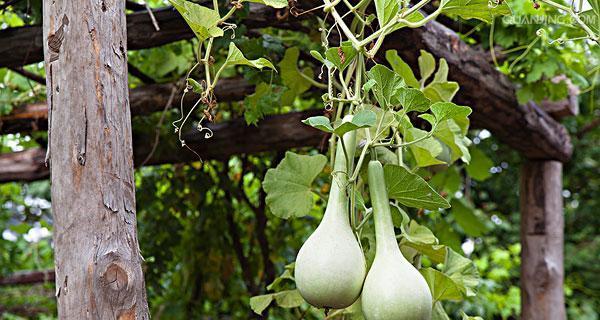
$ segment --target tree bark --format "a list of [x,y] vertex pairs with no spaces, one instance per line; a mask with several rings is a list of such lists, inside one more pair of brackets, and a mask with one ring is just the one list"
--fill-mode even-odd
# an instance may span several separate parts
[[56,291],[59,319],[149,319],[140,255],[136,232],[135,193],[133,170],[131,123],[128,102],[126,31],[124,2],[115,0],[88,1],[44,0],[44,47],[49,115],[49,151],[54,231],[56,281]]
[[520,203],[521,209],[521,295],[522,315],[521,320],[559,320],[566,319],[563,283],[564,274],[563,265],[563,231],[564,227],[562,189],[562,163],[555,161],[529,161],[523,165],[521,175]]

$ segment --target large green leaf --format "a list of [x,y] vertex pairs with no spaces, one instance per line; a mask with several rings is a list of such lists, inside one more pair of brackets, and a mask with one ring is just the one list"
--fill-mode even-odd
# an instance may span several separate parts
[[370,127],[375,126],[377,118],[376,113],[370,110],[364,110],[360,111],[353,115],[351,121],[341,121],[335,124],[334,133],[341,137],[347,132],[355,130],[362,128],[366,128]]
[[511,14],[511,11],[507,1],[502,1],[498,4],[492,2],[488,0],[448,0],[443,8],[442,13],[451,17],[456,17],[458,16],[464,19],[477,19],[487,23],[491,23],[495,17]]
[[389,197],[397,200],[402,204],[410,207],[421,208],[432,210],[436,210],[439,208],[449,208],[450,206],[447,201],[433,190],[424,179],[401,166],[386,164],[384,167],[385,180]]
[[478,212],[470,205],[465,202],[464,199],[454,199],[451,203],[452,207],[451,211],[456,221],[461,227],[467,235],[474,237],[478,237],[484,234],[488,229],[485,223]]
[[266,67],[275,70],[274,65],[268,60],[264,58],[259,58],[254,60],[250,60],[246,58],[236,45],[231,41],[229,45],[229,51],[225,63],[226,66],[245,65],[260,69]]
[[459,285],[461,290],[467,297],[474,296],[476,293],[476,289],[479,283],[480,278],[476,265],[469,259],[464,257],[448,247],[448,252],[443,272],[448,275]]
[[286,152],[286,156],[276,168],[272,168],[268,170],[263,183],[263,187],[267,195],[266,202],[273,214],[281,218],[299,217],[307,215],[310,211],[314,204],[313,194],[311,190],[312,182],[323,169],[327,161],[327,157],[323,155],[316,155],[312,156],[304,155],[299,155],[292,152]]
[[413,111],[424,112],[428,110],[432,102],[424,95],[422,91],[414,88],[410,88],[402,87],[397,92],[395,97],[400,105],[404,108],[404,112],[409,112]]
[[381,108],[386,109],[390,108],[394,102],[393,98],[399,89],[404,86],[404,82],[399,75],[385,66],[380,64],[377,64],[368,71],[369,81],[362,87],[367,91],[373,91],[376,99],[379,103]]
[[402,77],[405,83],[409,86],[413,88],[420,88],[420,83],[416,78],[412,70],[408,64],[400,58],[396,50],[387,50],[386,53],[386,59],[394,71]]
[[462,294],[459,285],[451,278],[447,275],[439,271],[432,268],[425,268],[419,270],[427,282],[431,291],[433,300],[435,302],[446,300],[462,300]]
[[202,6],[195,3],[184,0],[168,0],[179,12],[195,34],[200,41],[203,41],[211,37],[218,37],[223,36],[223,30],[217,26],[217,23],[220,18],[219,13],[216,11]]
[[478,148],[472,147],[468,149],[471,155],[471,161],[466,167],[467,174],[472,178],[477,181],[483,181],[490,177],[491,175],[490,169],[492,168],[494,164],[492,160],[482,151]]
[[283,8],[288,6],[288,1],[286,0],[248,0],[249,2],[253,2],[262,4],[275,8]]
[[313,72],[311,68],[306,68],[302,71],[298,70],[297,64],[299,55],[299,50],[297,47],[293,47],[286,50],[283,58],[278,65],[280,69],[282,82],[286,86],[290,89],[284,95],[282,99],[284,104],[288,105],[292,103],[295,97],[307,91],[311,86],[311,82],[306,77],[313,79]]

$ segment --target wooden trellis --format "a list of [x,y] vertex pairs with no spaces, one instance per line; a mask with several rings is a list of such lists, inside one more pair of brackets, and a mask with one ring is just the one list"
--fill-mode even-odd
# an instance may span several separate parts
[[[562,164],[570,159],[572,146],[566,129],[543,110],[546,106],[533,103],[521,105],[516,101],[514,85],[490,64],[488,54],[468,46],[451,29],[437,22],[432,22],[420,29],[402,29],[387,40],[384,49],[397,49],[401,57],[415,67],[419,49],[427,50],[437,58],[446,58],[450,69],[449,79],[460,83],[461,89],[454,102],[473,107],[472,127],[488,129],[502,142],[519,151],[527,160],[522,169],[521,181],[522,305],[522,319],[565,319],[565,310],[563,292],[563,247]],[[242,119],[210,126],[216,135],[207,141],[199,133],[190,132],[185,136],[186,143],[206,159],[225,159],[235,154],[245,154],[307,146],[320,146],[324,140],[323,133],[301,124],[300,120],[319,112],[314,110],[267,117],[256,127],[247,127]],[[43,26],[28,26],[0,31],[0,67],[16,67],[41,61],[44,55],[44,37],[56,33],[68,6],[60,7],[67,1],[56,1],[48,5],[45,22],[54,21]],[[156,32],[146,12],[134,13],[127,16],[127,48],[133,50],[154,47],[194,36],[178,13],[169,8],[154,12],[161,30]],[[21,152],[0,155],[0,182],[13,181],[30,181],[49,177],[49,172],[44,163],[45,150],[33,149]],[[48,114],[43,104],[17,107],[11,115],[0,117],[0,134],[47,130]],[[173,85],[150,84],[131,90],[129,96],[132,116],[140,116],[161,110],[167,102]],[[245,22],[251,30],[271,26],[302,29],[301,20],[309,15],[278,21],[275,9],[251,5],[251,12]],[[196,155],[178,151],[181,146],[171,139],[171,143],[164,141],[146,164],[175,163],[197,160]],[[216,92],[221,101],[238,101],[252,91],[252,87],[241,79],[227,79],[219,83]],[[133,164],[138,165],[150,153],[152,137],[133,136]],[[83,23],[80,30],[73,24],[82,21],[71,19],[64,36],[67,42],[74,37],[90,37],[88,27]],[[93,26],[98,34],[124,17],[123,8],[111,7],[113,19]],[[52,158],[52,168],[78,162],[68,150],[58,151],[52,148],[52,153],[63,152],[61,156]],[[86,275],[86,268],[72,268],[70,279],[97,281],[96,274]],[[104,17],[106,11],[99,4],[88,8],[93,16]],[[60,88],[60,95],[78,94],[75,87],[64,86]],[[89,68],[89,60],[77,59],[71,68]],[[101,67],[114,62],[111,58],[100,55],[98,62]],[[58,288],[66,287],[65,278],[60,273],[56,280]],[[75,175],[62,176],[63,183],[74,183]],[[61,108],[75,108],[74,103],[64,99]],[[104,39],[107,45],[119,46],[118,39]],[[576,109],[572,100],[564,102],[565,109]],[[67,55],[72,48],[64,47],[60,54]],[[80,121],[98,120],[91,117]],[[66,197],[54,201],[67,201]],[[53,189],[61,186],[53,183]]]

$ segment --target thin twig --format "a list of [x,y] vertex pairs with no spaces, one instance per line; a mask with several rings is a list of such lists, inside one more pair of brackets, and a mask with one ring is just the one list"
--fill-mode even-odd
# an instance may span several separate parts
[[576,136],[581,139],[583,136],[597,127],[600,126],[600,118],[597,118],[585,125],[577,132]]
[[163,110],[160,118],[155,130],[155,136],[152,148],[150,152],[146,157],[140,166],[144,166],[151,158],[155,152],[157,148],[160,138],[160,130],[161,128],[166,115],[166,112],[170,107],[171,106],[175,96],[175,94],[178,90],[177,86],[173,86],[171,93],[167,102]]
[[144,1],[144,5],[150,17],[154,27],[157,32],[160,31],[160,28],[152,10],[149,5],[147,1]]

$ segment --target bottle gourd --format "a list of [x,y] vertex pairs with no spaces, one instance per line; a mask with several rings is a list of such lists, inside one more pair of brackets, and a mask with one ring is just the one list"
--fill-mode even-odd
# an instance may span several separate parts
[[370,161],[368,165],[368,178],[370,195],[373,209],[376,238],[376,252],[374,261],[367,275],[364,285],[361,299],[364,316],[368,320],[431,320],[432,308],[432,297],[428,285],[423,277],[414,266],[405,259],[400,250],[395,235],[391,215],[389,201],[385,184],[383,167],[379,161]]
[[[346,173],[351,173],[354,157],[354,151],[356,143],[356,131],[352,131],[345,134],[343,138],[347,153],[347,159],[342,147],[342,143],[338,143],[335,158],[333,177],[326,209],[321,223],[300,249],[295,264],[295,282],[300,293],[307,302],[316,307],[337,309],[346,308],[355,302],[360,294],[366,274],[366,260],[350,225],[348,211],[349,203],[346,189],[348,177]],[[349,121],[345,116],[344,120]]]

